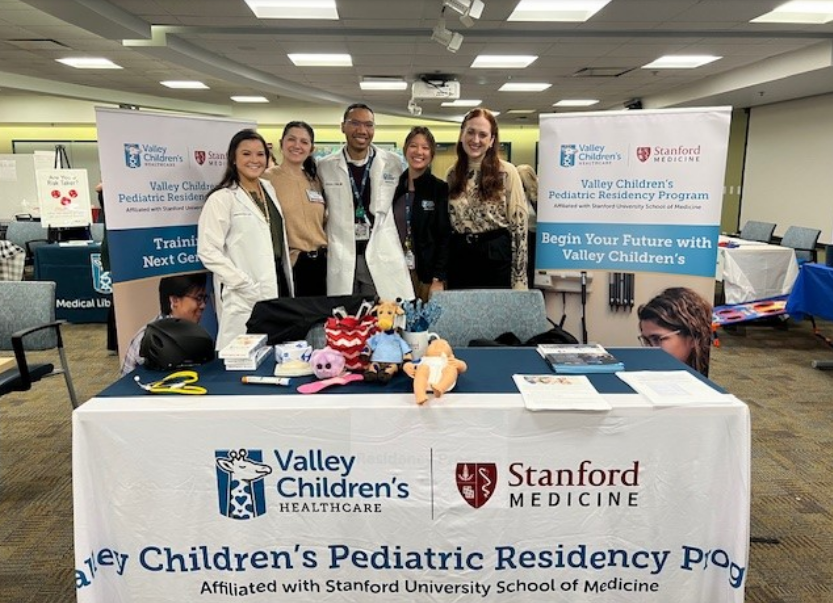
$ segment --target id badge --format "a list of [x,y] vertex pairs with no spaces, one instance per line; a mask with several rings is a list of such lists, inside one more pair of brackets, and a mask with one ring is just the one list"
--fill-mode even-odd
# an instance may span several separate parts
[[369,240],[370,236],[370,225],[366,222],[354,222],[355,234],[355,239],[358,241],[365,241]]
[[315,190],[311,189],[307,189],[306,193],[308,198],[308,202],[319,203],[324,203],[324,199],[323,195],[319,192]]
[[416,266],[415,255],[410,249],[405,252],[405,259],[406,265],[409,270],[415,270]]

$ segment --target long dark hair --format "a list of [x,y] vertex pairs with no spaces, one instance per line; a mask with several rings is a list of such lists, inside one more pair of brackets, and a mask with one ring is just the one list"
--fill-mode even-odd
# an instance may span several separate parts
[[667,288],[645,304],[640,306],[637,311],[639,320],[649,320],[666,329],[678,331],[681,336],[690,336],[694,342],[693,350],[686,363],[704,375],[708,376],[711,339],[712,307],[709,303],[693,290],[683,287]]
[[449,177],[450,197],[456,197],[462,195],[465,191],[468,168],[468,157],[465,152],[462,141],[462,135],[468,121],[477,117],[484,117],[490,124],[494,140],[492,146],[487,150],[481,164],[479,188],[481,200],[496,200],[504,191],[504,180],[500,172],[500,161],[498,153],[499,143],[499,134],[497,121],[493,113],[487,109],[479,107],[468,112],[461,123],[460,134],[456,148],[457,160]]
[[431,148],[431,158],[434,159],[436,148],[436,142],[434,137],[429,128],[425,126],[414,126],[406,137],[404,143],[403,152],[407,151],[407,149],[411,141],[418,135],[423,135]]
[[234,135],[231,139],[227,153],[227,163],[226,168],[220,183],[213,188],[208,194],[208,196],[221,189],[230,187],[239,184],[239,176],[235,162],[236,151],[240,144],[247,140],[256,140],[262,143],[266,157],[268,158],[269,152],[268,146],[264,138],[258,133],[251,129],[244,129]]
[[[295,128],[301,128],[307,131],[310,137],[311,142],[314,147],[315,137],[313,128],[307,123],[303,121],[291,121],[286,124],[283,130],[280,141],[282,149],[283,141],[290,129]],[[302,168],[307,177],[310,181],[314,181],[317,176],[317,164],[311,153],[304,161]]]

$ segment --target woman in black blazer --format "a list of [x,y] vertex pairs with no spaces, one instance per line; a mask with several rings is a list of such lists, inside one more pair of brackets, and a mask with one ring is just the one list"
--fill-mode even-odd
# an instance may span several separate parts
[[436,142],[428,127],[416,126],[409,133],[404,142],[404,155],[409,167],[401,176],[394,195],[393,214],[417,297],[427,301],[431,293],[445,288],[451,230],[448,211],[448,185],[433,175],[430,166],[434,157]]

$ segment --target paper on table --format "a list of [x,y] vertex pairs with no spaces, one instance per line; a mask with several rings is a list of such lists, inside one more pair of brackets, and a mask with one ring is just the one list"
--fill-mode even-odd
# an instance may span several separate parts
[[615,374],[636,391],[644,396],[655,406],[667,406],[693,404],[725,404],[730,402],[728,395],[720,393],[688,372],[683,370],[677,371],[640,371],[620,372]]
[[515,374],[513,378],[523,398],[525,406],[528,410],[611,410],[611,406],[597,391],[587,377],[583,376],[543,375],[525,375]]

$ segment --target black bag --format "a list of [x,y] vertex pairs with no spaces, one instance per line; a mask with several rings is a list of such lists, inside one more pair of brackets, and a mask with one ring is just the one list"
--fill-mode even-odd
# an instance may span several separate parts
[[315,297],[279,298],[257,302],[246,325],[248,333],[263,333],[268,335],[267,345],[274,345],[288,341],[304,340],[311,328],[318,324],[322,324],[333,315],[333,309],[343,306],[349,315],[355,314],[364,300],[364,296],[313,296]]
[[503,333],[494,340],[482,339],[476,339],[469,342],[469,347],[535,347],[540,344],[576,344],[580,342],[571,334],[555,324],[551,329],[543,333],[534,336],[525,342],[523,342],[512,332]]

